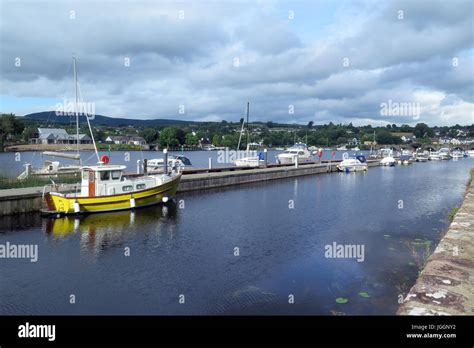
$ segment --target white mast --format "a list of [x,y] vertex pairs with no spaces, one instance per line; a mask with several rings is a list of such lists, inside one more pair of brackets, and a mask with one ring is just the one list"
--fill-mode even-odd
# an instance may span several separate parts
[[[88,115],[87,114],[85,115],[93,144],[96,156],[99,163],[101,162],[100,159],[95,141],[91,125],[89,119]],[[75,105],[76,113],[76,126],[77,134],[76,132],[77,138],[77,142],[78,154],[79,152],[79,116],[77,112],[77,108]],[[77,104],[77,97],[78,89],[77,74],[76,63],[76,59],[74,56],[74,73],[75,77],[76,95],[76,103],[74,104]],[[81,100],[82,98],[82,92],[81,94]]]
[[73,58],[74,73],[75,89],[75,100],[74,107],[76,118],[76,138],[77,152],[78,156],[80,154],[79,137],[79,116],[77,108],[78,97],[77,78],[76,62],[76,58],[74,56]]

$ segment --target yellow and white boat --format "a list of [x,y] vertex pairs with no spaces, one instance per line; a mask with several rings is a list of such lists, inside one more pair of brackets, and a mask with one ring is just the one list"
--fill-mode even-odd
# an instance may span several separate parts
[[[162,202],[166,202],[176,193],[182,173],[172,171],[169,174],[167,165],[163,174],[147,175],[146,173],[142,176],[135,178],[128,178],[124,176],[125,165],[110,165],[108,156],[99,157],[89,118],[85,115],[99,165],[80,167],[81,177],[80,189],[73,193],[47,192],[43,196],[47,209],[42,210],[43,214],[54,215],[61,215],[106,212],[133,209],[148,206]],[[74,74],[76,89],[76,98],[74,106],[76,117],[76,130],[79,134],[79,112],[77,106],[77,78],[76,61],[74,57]],[[79,141],[77,141],[77,151],[79,155]]]
[[81,168],[82,178],[79,192],[70,193],[48,192],[44,194],[44,200],[47,206],[43,213],[53,215],[59,215],[106,212],[133,209],[148,206],[167,201],[175,195],[182,174],[174,172],[168,174],[146,175],[135,178],[124,178],[125,165],[112,165],[100,164],[96,166],[86,166]]

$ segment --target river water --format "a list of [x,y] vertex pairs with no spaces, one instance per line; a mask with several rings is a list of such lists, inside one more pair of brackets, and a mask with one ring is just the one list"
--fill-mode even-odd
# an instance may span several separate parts
[[[434,249],[449,224],[448,216],[451,209],[461,204],[470,167],[474,167],[474,159],[463,159],[458,161],[431,162],[388,168],[371,168],[365,173],[331,173],[182,194],[177,197],[174,204],[161,205],[141,210],[88,216],[79,218],[43,219],[37,214],[0,218],[0,244],[32,244],[38,246],[38,260],[34,263],[27,259],[0,259],[0,314],[318,314],[327,315],[350,314],[395,314],[399,297],[406,295],[427,257]],[[326,257],[327,245],[356,245],[364,248],[363,259]]]

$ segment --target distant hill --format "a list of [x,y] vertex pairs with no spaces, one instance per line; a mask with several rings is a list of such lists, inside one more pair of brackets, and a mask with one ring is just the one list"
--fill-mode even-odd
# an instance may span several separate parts
[[[137,127],[141,126],[145,127],[150,126],[161,126],[180,125],[197,124],[202,122],[187,121],[166,119],[158,119],[144,120],[138,119],[116,118],[99,115],[95,115],[93,122],[94,125],[99,125],[116,127],[121,126],[132,126]],[[25,115],[24,118],[42,123],[50,127],[57,125],[67,124],[68,126],[71,122],[75,122],[75,116],[57,116],[54,111],[46,111],[44,112],[39,112]],[[85,120],[82,116],[80,120],[82,124]]]

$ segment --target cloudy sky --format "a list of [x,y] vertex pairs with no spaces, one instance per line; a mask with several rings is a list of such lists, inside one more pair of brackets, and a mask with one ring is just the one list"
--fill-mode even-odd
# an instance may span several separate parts
[[[446,125],[474,123],[474,4],[471,0],[347,1],[340,0],[306,1],[255,1],[234,0],[212,1],[58,1],[0,0],[1,58],[0,83],[0,111],[20,114],[55,109],[57,104],[74,99],[72,57],[77,56],[80,89],[85,102],[94,103],[96,113],[113,117],[142,118],[166,118],[202,121],[237,121],[244,115],[246,102],[251,101],[251,120],[305,123],[312,120],[317,124],[329,122],[380,125],[391,123]],[[383,113],[381,105],[390,103],[392,112]],[[415,107],[405,111],[395,108],[402,105]]]

